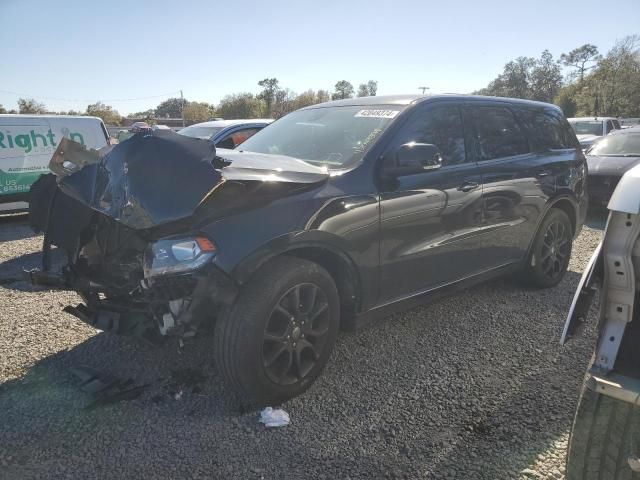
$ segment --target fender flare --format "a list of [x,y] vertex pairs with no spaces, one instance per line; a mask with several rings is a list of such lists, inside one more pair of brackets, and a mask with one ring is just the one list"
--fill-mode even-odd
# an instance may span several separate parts
[[356,263],[347,252],[347,248],[343,244],[344,240],[330,233],[316,230],[289,233],[271,240],[253,251],[234,267],[229,274],[239,285],[246,283],[257,270],[270,260],[278,256],[304,249],[313,249],[326,252],[341,259],[350,271],[356,292],[360,292],[361,278]]
[[573,224],[574,236],[577,230],[579,219],[579,203],[575,198],[567,194],[563,194],[552,198],[552,199],[547,202],[544,209],[538,218],[535,228],[535,233],[531,236],[524,261],[528,263],[534,242],[540,227],[550,210],[554,208],[558,203],[568,201],[571,205],[573,210],[574,220]]

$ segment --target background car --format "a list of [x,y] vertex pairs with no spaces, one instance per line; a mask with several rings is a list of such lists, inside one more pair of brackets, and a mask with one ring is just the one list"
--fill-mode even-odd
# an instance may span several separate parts
[[609,135],[600,139],[587,151],[588,177],[588,187],[590,203],[605,206],[609,200],[618,183],[625,172],[640,162],[640,127],[631,127],[626,129],[616,130]]
[[207,139],[214,143],[219,148],[223,148],[232,149],[271,123],[274,119],[237,119],[235,120],[220,120],[204,122],[192,125],[179,130],[178,133],[184,135],[195,138]]
[[569,118],[568,121],[574,130],[582,148],[585,150],[589,148],[593,143],[597,139],[608,134],[614,130],[619,130],[621,127],[619,120],[612,117],[576,117],[574,118]]
[[0,114],[0,212],[4,213],[24,211],[28,207],[29,189],[40,175],[49,172],[48,165],[52,155],[63,136],[91,148],[98,150],[110,144],[108,132],[102,120],[97,117],[57,115],[30,115]]

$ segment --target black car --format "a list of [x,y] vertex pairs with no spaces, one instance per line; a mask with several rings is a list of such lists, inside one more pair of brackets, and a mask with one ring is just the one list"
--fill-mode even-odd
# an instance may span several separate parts
[[[138,134],[104,154],[88,152],[68,141],[59,146],[50,166],[57,176],[42,177],[32,189],[31,220],[35,229],[45,231],[44,271],[31,272],[32,282],[78,291],[85,302],[66,310],[98,328],[139,334],[151,340],[157,334],[191,336],[213,324],[217,366],[245,403],[278,402],[304,392],[329,360],[339,329],[355,329],[370,320],[413,305],[453,289],[499,275],[517,272],[533,286],[556,286],[567,269],[573,239],[581,229],[585,214],[585,159],[573,132],[557,106],[527,101],[458,95],[454,96],[398,96],[349,99],[312,106],[293,112],[251,137],[235,150],[216,150],[212,143],[165,132]],[[68,253],[68,264],[59,271],[50,270],[52,243]]]
[[587,152],[589,196],[590,202],[599,206],[606,206],[613,192],[624,173],[640,162],[640,127],[633,127],[628,129],[616,130],[598,140]]

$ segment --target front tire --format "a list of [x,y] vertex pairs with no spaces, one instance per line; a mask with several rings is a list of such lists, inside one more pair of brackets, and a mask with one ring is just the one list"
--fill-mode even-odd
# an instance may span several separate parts
[[585,386],[580,397],[569,442],[566,472],[566,480],[627,480],[640,478],[640,473],[634,472],[629,465],[629,457],[637,458],[640,453],[631,449],[637,449],[640,438],[640,411],[631,404],[598,393]]
[[227,383],[236,391],[243,406],[277,404],[303,393],[319,375],[328,361],[335,343],[339,327],[340,306],[338,293],[333,279],[324,268],[308,260],[283,256],[270,261],[257,272],[243,288],[233,306],[217,320],[215,331],[215,354],[217,363]]
[[536,234],[528,261],[521,274],[521,278],[527,283],[534,287],[547,288],[557,285],[563,278],[567,270],[572,250],[573,230],[570,220],[564,211],[555,208],[550,210],[542,222]]

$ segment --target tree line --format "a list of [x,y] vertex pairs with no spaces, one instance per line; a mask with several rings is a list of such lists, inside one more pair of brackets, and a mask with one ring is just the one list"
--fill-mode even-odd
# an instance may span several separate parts
[[[278,118],[290,112],[307,106],[332,100],[350,98],[354,96],[375,96],[377,92],[377,82],[373,80],[360,84],[356,93],[353,85],[344,79],[336,82],[333,93],[322,89],[316,90],[310,89],[298,94],[287,88],[281,87],[277,78],[265,78],[257,83],[261,89],[258,94],[247,92],[226,95],[217,106],[206,102],[191,101],[179,98],[170,98],[161,102],[156,108],[130,114],[127,118],[143,119],[153,124],[162,123],[163,119],[184,117],[186,125],[206,121],[212,118],[221,117],[226,119],[247,118]],[[107,125],[121,125],[124,119],[114,108],[99,101],[89,105],[83,112],[74,110],[55,112],[50,112],[43,103],[31,98],[19,98],[17,110],[6,111],[0,104],[0,113],[84,115],[101,117]]]
[[600,53],[598,47],[592,44],[585,44],[565,53],[556,60],[548,50],[544,50],[539,58],[519,57],[505,64],[502,72],[484,88],[473,93],[478,94],[537,100],[556,104],[562,108],[566,116],[605,116],[640,117],[640,35],[631,35],[620,40],[604,55]]

